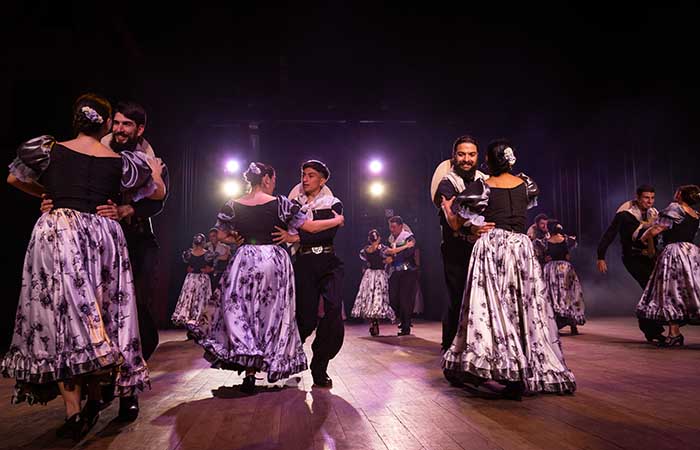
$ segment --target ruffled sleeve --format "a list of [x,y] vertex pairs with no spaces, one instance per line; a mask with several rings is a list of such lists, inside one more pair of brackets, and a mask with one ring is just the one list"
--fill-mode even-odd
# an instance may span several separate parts
[[278,196],[278,215],[281,221],[287,223],[289,234],[297,234],[299,229],[307,219],[306,215],[302,212],[299,204],[291,201],[286,196]]
[[490,193],[490,189],[482,179],[477,179],[456,197],[452,207],[453,212],[461,217],[473,225],[480,226],[486,221],[481,214],[487,207]]
[[575,249],[577,246],[577,241],[576,236],[565,235],[565,241],[568,249],[571,250]]
[[654,224],[670,229],[675,225],[681,223],[684,219],[686,214],[681,205],[676,202],[672,202],[662,211],[659,214]]
[[191,248],[184,251],[183,251],[182,255],[182,259],[184,263],[188,264],[192,256],[192,250]]
[[546,240],[542,239],[534,239],[533,242],[533,246],[535,254],[538,260],[543,260],[545,256],[547,249],[547,244]]
[[360,258],[362,261],[367,262],[367,257],[366,246],[363,246],[359,253]]
[[217,216],[217,221],[214,227],[220,230],[226,232],[231,233],[236,230],[235,215],[234,204],[234,200],[228,200],[221,209]]
[[530,209],[538,205],[537,198],[540,192],[539,188],[535,181],[527,175],[523,173],[519,173],[517,176],[521,178],[525,183],[528,199],[528,204],[527,209]]
[[17,156],[9,166],[9,172],[22,182],[37,182],[40,177],[49,165],[50,161],[50,153],[56,141],[52,136],[47,135],[43,135],[28,141],[20,145],[17,150]]
[[120,154],[122,158],[122,179],[121,186],[123,191],[127,191],[132,201],[137,202],[142,199],[147,198],[157,190],[157,186],[152,177],[152,172],[146,160],[148,157],[145,153],[125,151]]

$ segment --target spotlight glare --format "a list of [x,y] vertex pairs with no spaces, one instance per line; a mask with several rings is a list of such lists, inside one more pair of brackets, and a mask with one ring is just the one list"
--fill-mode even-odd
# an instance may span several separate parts
[[227,181],[222,184],[222,192],[228,197],[235,197],[241,194],[242,189],[240,183],[236,181]]
[[225,168],[227,172],[232,173],[237,173],[240,169],[240,163],[236,160],[228,160],[225,165]]
[[369,192],[372,197],[380,197],[384,194],[385,190],[385,186],[380,182],[375,182],[371,184],[369,188]]
[[383,166],[382,161],[374,159],[376,160],[372,160],[369,164],[369,169],[371,173],[377,174],[381,172],[383,168]]

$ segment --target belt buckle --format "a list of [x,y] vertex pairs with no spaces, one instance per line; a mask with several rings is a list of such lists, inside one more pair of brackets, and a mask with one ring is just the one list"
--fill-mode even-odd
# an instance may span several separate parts
[[323,251],[323,246],[314,246],[316,247],[312,247],[311,250],[313,254],[318,255],[322,253]]

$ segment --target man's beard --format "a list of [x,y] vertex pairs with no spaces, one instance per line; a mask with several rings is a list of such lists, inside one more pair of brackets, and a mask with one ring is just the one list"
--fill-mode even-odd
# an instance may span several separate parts
[[468,170],[463,169],[457,164],[453,161],[452,165],[454,170],[458,175],[464,179],[469,181],[473,181],[475,176],[476,169],[476,165],[472,166],[472,168]]
[[122,143],[119,143],[113,134],[110,141],[110,148],[114,151],[118,153],[125,151],[134,151],[138,143],[138,138],[132,138],[128,137],[126,142]]

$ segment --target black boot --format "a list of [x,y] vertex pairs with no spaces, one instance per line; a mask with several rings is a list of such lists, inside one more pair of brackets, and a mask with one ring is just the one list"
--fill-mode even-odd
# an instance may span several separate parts
[[138,400],[137,396],[130,396],[128,397],[120,397],[120,401],[118,417],[119,421],[130,422],[135,421],[139,414],[139,409]]
[[326,374],[313,374],[312,372],[312,375],[315,387],[326,388],[331,388],[333,387],[333,383],[331,378]]
[[312,361],[310,365],[312,376],[314,382],[314,386],[324,388],[332,388],[333,384],[332,380],[327,373],[328,361],[319,363],[316,358],[312,358]]
[[87,424],[88,430],[92,428],[96,423],[99,418],[100,411],[102,402],[98,400],[87,400],[80,414]]

